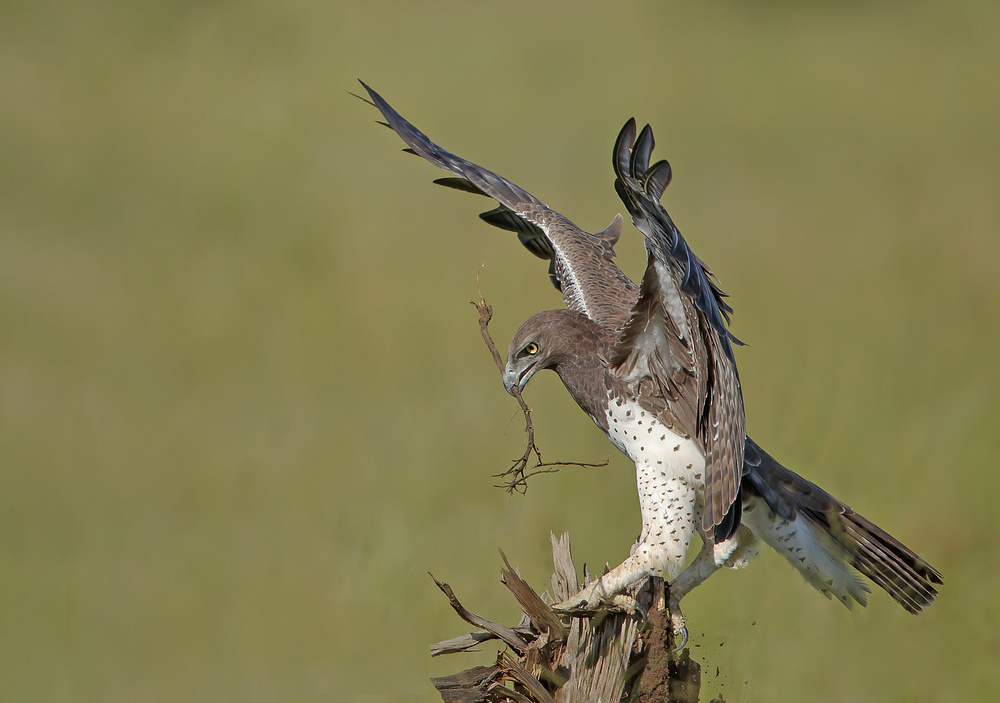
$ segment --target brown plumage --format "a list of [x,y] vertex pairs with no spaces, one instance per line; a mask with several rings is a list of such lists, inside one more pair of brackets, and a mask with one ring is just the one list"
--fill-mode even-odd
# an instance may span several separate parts
[[[679,620],[679,599],[721,566],[745,566],[761,539],[787,558],[814,587],[848,605],[866,602],[867,587],[856,578],[854,568],[870,578],[909,611],[917,612],[933,600],[942,575],[893,537],[828,494],[776,462],[746,436],[741,389],[732,345],[741,344],[727,329],[730,308],[707,266],[693,253],[658,200],[672,177],[668,162],[649,163],[655,141],[648,125],[637,135],[634,119],[625,124],[614,147],[615,188],[644,239],[649,258],[640,286],[635,286],[613,262],[623,220],[617,215],[605,231],[590,235],[510,181],[438,147],[365,85],[373,103],[414,153],[457,176],[436,181],[446,186],[495,198],[501,205],[481,216],[486,222],[515,233],[528,251],[550,262],[549,273],[568,308],[537,313],[522,324],[512,339],[503,381],[508,391],[524,387],[538,370],[554,369],[578,404],[636,465],[643,528],[630,557],[560,607],[594,607],[643,577],[654,573],[671,579],[671,609]],[[703,538],[703,549],[685,569],[685,557],[694,531]]]

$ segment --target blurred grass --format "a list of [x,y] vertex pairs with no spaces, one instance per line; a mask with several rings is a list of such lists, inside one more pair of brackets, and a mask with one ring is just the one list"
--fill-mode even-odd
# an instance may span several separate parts
[[[942,700],[989,700],[1000,694],[1000,530],[996,526],[1000,328],[1000,120],[996,3],[638,3],[608,5],[302,3],[9,3],[0,10],[0,694],[4,700],[435,700],[426,678],[459,669],[464,660],[430,661],[425,645],[463,630],[424,572],[449,581],[469,606],[497,619],[515,616],[495,577],[500,546],[536,584],[548,579],[548,531],[571,529],[578,559],[596,564],[623,559],[637,529],[633,481],[621,456],[606,470],[569,470],[534,481],[527,496],[509,499],[489,479],[521,450],[520,424],[480,340],[471,306],[479,267],[500,345],[528,313],[560,304],[536,260],[474,218],[479,201],[430,186],[434,168],[398,153],[396,137],[373,125],[374,111],[348,95],[360,76],[443,145],[508,176],[593,231],[619,211],[608,164],[613,137],[628,115],[651,122],[676,175],[665,202],[697,252],[711,264],[734,302],[749,427],[767,449],[912,545],[948,576],[939,604],[915,619],[876,593],[870,608],[852,615],[820,598],[770,554],[741,574],[719,574],[685,601],[699,654],[724,671],[705,685],[734,700]],[[546,458],[601,460],[611,449],[552,378],[538,378],[529,393]],[[629,234],[618,248],[627,273],[641,272],[641,245]]]

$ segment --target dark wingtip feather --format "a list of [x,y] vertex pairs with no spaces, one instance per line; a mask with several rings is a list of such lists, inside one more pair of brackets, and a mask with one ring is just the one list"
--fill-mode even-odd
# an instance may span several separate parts
[[[377,107],[377,105],[369,99],[348,90],[348,94],[374,107]],[[359,82],[367,89],[367,87],[359,78]]]
[[516,215],[508,208],[500,204],[499,206],[491,210],[479,214],[480,219],[487,223],[504,230],[516,233],[521,232],[530,232],[530,223],[528,223]]
[[661,160],[648,169],[644,178],[644,186],[648,194],[654,199],[659,200],[666,188],[672,180],[672,170],[669,162],[665,160]]
[[[490,171],[447,151],[435,143],[398,113],[375,91],[359,79],[360,83],[371,98],[370,103],[379,110],[387,123],[407,145],[405,152],[423,157],[431,163],[456,175],[458,177],[438,179],[434,183],[451,188],[495,198],[502,206],[479,216],[485,221],[506,230],[516,232],[523,245],[536,256],[550,260],[549,274],[557,291],[562,289],[554,261],[555,253],[543,229],[534,219],[539,211],[551,214],[546,205],[515,184]],[[605,243],[603,254],[607,259],[610,246],[617,237],[613,227],[596,236]]]
[[723,542],[733,537],[736,533],[740,526],[742,517],[742,497],[738,493],[736,498],[731,505],[725,515],[714,530],[714,540],[716,544]]
[[548,269],[548,274],[551,282],[557,291],[562,292],[562,286],[561,282],[556,273],[555,266],[555,258],[550,258],[550,263]]
[[630,175],[634,178],[641,178],[648,171],[650,157],[655,146],[655,142],[652,131],[651,126],[647,123],[640,133],[632,148],[630,164]]
[[630,117],[622,128],[616,140],[613,152],[613,166],[615,172],[619,179],[624,179],[629,176],[630,152],[632,145],[635,141],[636,127],[636,122],[634,117]]
[[551,275],[555,275],[553,252],[546,239],[533,235],[518,233],[517,235],[518,239],[524,247],[538,258],[552,261],[551,268]]
[[465,178],[455,177],[444,177],[433,180],[433,183],[449,188],[461,191],[489,197],[485,192]]
[[632,144],[635,131],[635,119],[630,119],[623,128],[615,144],[614,162],[617,179],[614,187],[635,221],[642,220],[654,231],[647,234],[647,246],[655,247],[661,260],[672,259],[684,267],[683,291],[693,297],[699,310],[707,316],[722,342],[722,350],[735,366],[732,344],[742,345],[728,330],[729,316],[733,309],[722,300],[724,294],[710,278],[710,271],[691,250],[659,201],[660,197],[672,178],[672,171],[668,162],[662,161],[649,168],[649,160],[655,144],[651,127],[646,125]]

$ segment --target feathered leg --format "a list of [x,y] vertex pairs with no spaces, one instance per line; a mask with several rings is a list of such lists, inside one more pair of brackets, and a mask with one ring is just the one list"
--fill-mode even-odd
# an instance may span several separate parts
[[[675,651],[679,651],[686,645],[688,633],[680,606],[680,600],[722,567],[743,568],[758,551],[758,543],[756,538],[748,528],[742,526],[731,539],[717,544],[703,538],[703,545],[697,556],[669,585],[668,607],[675,638]],[[681,643],[676,644],[679,638]]]

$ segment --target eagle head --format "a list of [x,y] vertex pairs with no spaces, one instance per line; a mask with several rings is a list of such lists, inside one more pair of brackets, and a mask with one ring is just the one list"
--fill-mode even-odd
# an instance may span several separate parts
[[557,309],[536,313],[519,326],[509,346],[507,363],[503,373],[503,382],[508,393],[512,394],[515,387],[522,391],[530,379],[536,372],[546,369],[552,369],[558,372],[566,365],[576,363],[596,353],[599,339],[599,329],[596,324],[580,313],[564,309]]

